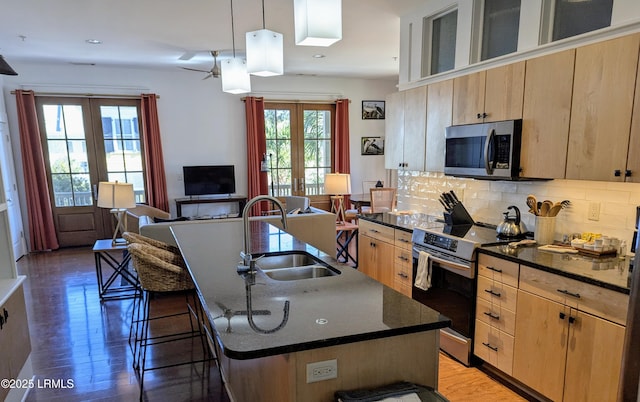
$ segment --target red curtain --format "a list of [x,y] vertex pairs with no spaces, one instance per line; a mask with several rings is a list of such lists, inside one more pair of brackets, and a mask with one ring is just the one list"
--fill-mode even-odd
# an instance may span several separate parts
[[147,196],[147,201],[150,206],[155,207],[167,212],[169,211],[169,200],[168,198],[160,131],[157,109],[157,98],[156,94],[141,94],[141,111],[142,139],[144,143],[144,149],[146,168]]
[[34,91],[16,90],[16,98],[20,135],[21,151],[24,174],[28,217],[30,251],[44,251],[58,249],[59,245],[56,234],[45,165],[36,110]]
[[[334,155],[334,162],[335,172],[342,173],[350,173],[350,145],[349,122],[349,105],[350,101],[347,99],[338,99],[336,102],[335,130]],[[344,198],[344,205],[349,207],[350,203],[348,194]]]
[[[248,197],[250,199],[258,195],[268,194],[268,189],[267,172],[261,172],[261,162],[265,156],[266,152],[266,140],[264,122],[264,98],[246,97],[245,100],[246,120],[247,142],[247,161],[248,183]],[[260,203],[260,205],[251,212],[258,214],[269,209],[268,203]]]

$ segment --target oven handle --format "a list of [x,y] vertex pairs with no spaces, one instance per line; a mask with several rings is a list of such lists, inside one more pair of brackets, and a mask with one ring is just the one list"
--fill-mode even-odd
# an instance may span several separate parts
[[[431,268],[431,265],[434,261],[438,263],[442,268],[455,273],[458,273],[457,270],[461,270],[466,272],[470,272],[471,268],[467,265],[461,264],[444,259],[438,257],[430,254],[429,261],[429,268]],[[419,254],[419,250],[415,248],[412,250]],[[472,276],[467,276],[470,277]]]

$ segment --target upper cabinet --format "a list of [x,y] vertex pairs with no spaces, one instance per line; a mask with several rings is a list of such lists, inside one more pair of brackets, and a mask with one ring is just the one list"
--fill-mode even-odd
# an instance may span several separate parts
[[427,110],[426,135],[425,170],[433,172],[443,172],[444,168],[445,146],[445,137],[446,127],[452,125],[453,80],[447,80],[432,84],[427,87]]
[[400,169],[420,171],[425,170],[425,145],[427,105],[427,88],[423,86],[389,95],[386,100],[387,115],[385,121],[386,140],[385,165],[386,169]]
[[522,118],[525,69],[525,61],[486,70],[460,77],[454,79],[453,90],[453,112],[452,121],[453,125],[479,123]]
[[571,104],[575,55],[575,48],[557,53],[532,59],[526,61],[526,73],[523,110],[523,130],[520,162],[522,169],[522,176],[536,178],[564,178],[565,174],[567,149],[571,111]]
[[566,179],[574,179],[624,181],[630,136],[631,120],[636,82],[640,40],[640,34],[634,34],[577,48],[576,54],[573,95],[567,159]]
[[625,181],[630,182],[640,182],[640,67],[638,70],[638,77],[636,80],[635,94],[632,118],[627,161],[627,165],[625,173]]

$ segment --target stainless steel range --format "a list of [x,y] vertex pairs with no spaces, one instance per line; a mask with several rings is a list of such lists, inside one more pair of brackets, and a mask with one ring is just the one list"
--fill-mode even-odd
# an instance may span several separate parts
[[436,224],[422,228],[414,228],[412,237],[413,247],[413,277],[415,281],[420,253],[427,259],[431,275],[430,287],[425,291],[413,285],[412,297],[424,304],[438,311],[452,320],[452,327],[441,330],[440,345],[441,349],[469,367],[470,363],[475,314],[475,302],[476,250],[479,246],[507,242],[497,238],[495,226],[477,224],[455,225]]

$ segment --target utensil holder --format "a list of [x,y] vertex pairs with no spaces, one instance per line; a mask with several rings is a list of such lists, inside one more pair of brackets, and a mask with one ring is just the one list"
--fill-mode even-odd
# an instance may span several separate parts
[[548,217],[536,216],[535,221],[535,225],[534,240],[540,245],[553,244],[554,240],[555,231],[555,227],[556,217]]

